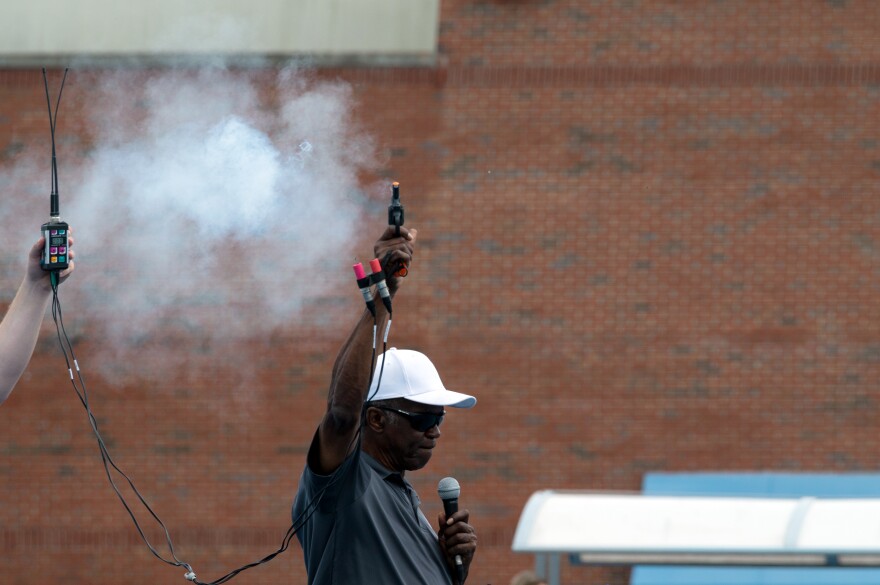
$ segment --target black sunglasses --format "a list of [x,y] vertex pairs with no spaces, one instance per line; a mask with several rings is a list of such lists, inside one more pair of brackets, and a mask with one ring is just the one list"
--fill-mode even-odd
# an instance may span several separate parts
[[441,424],[445,415],[445,410],[441,413],[413,413],[394,408],[384,406],[374,405],[372,406],[383,410],[395,412],[407,418],[413,429],[421,432],[425,432],[432,428]]

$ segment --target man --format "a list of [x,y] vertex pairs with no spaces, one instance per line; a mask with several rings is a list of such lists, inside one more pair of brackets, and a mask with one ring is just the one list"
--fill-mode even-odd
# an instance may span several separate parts
[[[51,298],[51,288],[49,272],[42,270],[40,262],[46,239],[41,237],[30,251],[25,276],[0,326],[0,404],[5,401],[27,366],[36,343],[41,323]],[[65,280],[74,269],[74,253],[71,248],[70,255],[71,261],[68,268],[61,272],[59,282]],[[73,237],[68,242],[73,245]]]
[[[419,499],[404,474],[425,467],[438,440],[445,407],[471,408],[477,400],[471,396],[446,390],[430,360],[420,352],[391,349],[377,360],[375,376],[370,384],[371,359],[374,318],[367,309],[338,354],[331,378],[327,410],[312,441],[293,508],[294,525],[303,524],[298,533],[311,585],[346,585],[369,584],[394,585],[462,585],[456,576],[455,559],[459,555],[466,575],[478,543],[466,509],[447,517],[442,512],[438,517],[439,531],[435,531],[419,509]],[[399,236],[389,227],[374,246],[375,257],[383,259],[383,269],[411,263],[417,232],[400,227]],[[376,302],[378,330],[382,332],[389,316],[380,302]],[[389,275],[387,282],[393,297],[401,279]]]

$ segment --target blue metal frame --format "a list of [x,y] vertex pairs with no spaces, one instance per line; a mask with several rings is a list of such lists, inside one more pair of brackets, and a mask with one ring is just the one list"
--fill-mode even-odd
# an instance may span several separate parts
[[[880,497],[880,474],[874,473],[841,474],[795,473],[648,473],[643,480],[643,493],[651,495],[748,495],[764,497],[819,497],[823,498],[868,497]],[[641,566],[635,566],[632,572],[630,585],[861,585],[880,582],[880,568],[849,568],[727,567]],[[572,555],[572,563],[580,564],[576,556]]]

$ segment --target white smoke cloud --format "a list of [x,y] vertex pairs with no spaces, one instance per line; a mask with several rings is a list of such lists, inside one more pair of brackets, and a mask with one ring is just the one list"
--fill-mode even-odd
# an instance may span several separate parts
[[[357,171],[373,163],[373,144],[351,119],[351,89],[343,83],[312,83],[294,69],[231,72],[214,66],[200,69],[155,71],[135,70],[88,73],[65,89],[65,94],[81,92],[90,150],[82,165],[61,174],[62,217],[71,223],[76,241],[77,269],[69,284],[61,286],[65,307],[75,307],[79,319],[68,318],[68,327],[83,322],[94,360],[108,377],[146,374],[188,364],[194,355],[164,349],[160,340],[170,330],[188,332],[209,342],[241,336],[256,336],[302,318],[303,303],[330,287],[347,286],[346,273],[327,270],[328,259],[348,258],[366,195],[358,188]],[[34,185],[34,173],[22,162],[0,173],[0,187],[36,194],[0,205],[7,224],[34,213],[34,200],[49,197]],[[25,232],[15,228],[0,240],[6,251],[14,242],[20,257],[37,236],[38,223]],[[73,146],[63,143],[66,104],[62,103],[58,132],[61,161]],[[22,200],[28,200],[29,212],[24,214]]]

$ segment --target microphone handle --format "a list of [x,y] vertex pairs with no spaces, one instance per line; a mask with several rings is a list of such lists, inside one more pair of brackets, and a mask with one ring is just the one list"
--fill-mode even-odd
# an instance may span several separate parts
[[[458,511],[458,498],[453,498],[449,499],[443,499],[444,510],[447,520]],[[459,585],[463,585],[465,581],[463,562],[460,555],[455,555],[455,567]]]

